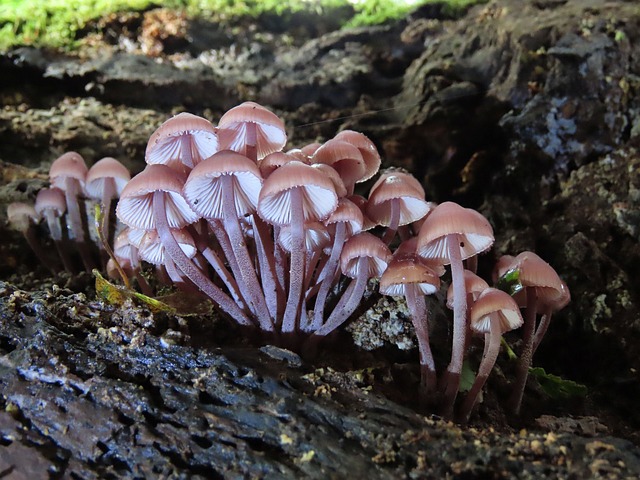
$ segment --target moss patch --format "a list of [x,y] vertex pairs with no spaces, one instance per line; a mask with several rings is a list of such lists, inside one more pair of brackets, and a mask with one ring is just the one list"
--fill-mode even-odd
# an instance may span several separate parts
[[[434,0],[419,0],[413,4],[392,0],[365,0],[356,2],[352,0],[246,0],[242,1],[226,0],[166,0],[162,2],[151,0],[49,0],[45,2],[38,0],[4,0],[0,5],[0,51],[19,45],[29,45],[71,49],[78,46],[82,29],[90,22],[114,13],[143,11],[158,7],[160,2],[166,8],[182,10],[192,17],[207,17],[222,22],[231,22],[243,17],[256,18],[265,13],[274,13],[285,16],[303,10],[312,11],[320,15],[350,6],[353,10],[353,16],[345,22],[345,26],[357,26],[377,24],[400,18],[419,6],[428,3],[435,3]],[[446,0],[441,2],[448,14],[459,14],[472,4],[487,0]]]

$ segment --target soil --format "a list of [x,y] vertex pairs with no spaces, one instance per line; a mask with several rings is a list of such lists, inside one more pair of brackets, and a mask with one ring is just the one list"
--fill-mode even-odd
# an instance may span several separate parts
[[[480,272],[487,273],[498,256],[532,249],[555,267],[572,292],[572,301],[555,318],[533,362],[548,372],[586,385],[586,395],[554,398],[534,379],[529,380],[521,416],[507,415],[505,405],[514,365],[502,354],[470,426],[456,425],[417,407],[418,356],[402,305],[372,297],[361,317],[321,347],[318,358],[308,359],[234,327],[197,299],[176,295],[165,298],[178,312],[153,311],[128,297],[112,305],[97,295],[91,274],[49,273],[36,259],[20,235],[1,223],[0,233],[0,477],[17,478],[637,478],[640,474],[640,417],[636,409],[640,392],[640,293],[633,279],[640,268],[640,234],[638,160],[640,129],[640,12],[632,1],[495,0],[472,8],[459,18],[444,17],[440,7],[422,8],[403,20],[381,26],[337,31],[337,20],[306,14],[287,19],[269,16],[225,26],[165,9],[109,17],[85,28],[81,50],[68,52],[22,47],[0,54],[0,204],[31,200],[47,182],[47,168],[63,151],[78,150],[90,163],[108,155],[120,159],[135,173],[143,169],[147,138],[170,114],[185,110],[216,121],[227,108],[249,99],[271,107],[287,124],[290,147],[328,139],[344,128],[362,131],[377,143],[385,166],[405,167],[421,180],[431,201],[453,200],[482,212],[495,228],[497,244],[480,261]],[[447,363],[447,312],[436,308],[432,335],[438,365]],[[471,359],[478,360],[481,344],[472,348]],[[517,352],[518,334],[508,338]]]

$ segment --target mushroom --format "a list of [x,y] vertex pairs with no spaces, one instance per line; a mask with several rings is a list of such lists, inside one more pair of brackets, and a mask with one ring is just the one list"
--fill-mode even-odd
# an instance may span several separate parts
[[298,161],[292,161],[275,170],[265,181],[259,196],[257,210],[260,217],[268,223],[278,227],[291,226],[291,253],[288,296],[281,329],[282,333],[293,333],[296,329],[300,311],[305,272],[305,263],[306,251],[304,247],[304,226],[306,221],[320,221],[325,219],[337,208],[338,200],[333,183],[325,174],[317,169]]
[[10,227],[21,233],[39,260],[51,273],[55,273],[56,269],[47,256],[44,249],[38,240],[35,232],[34,225],[40,221],[40,217],[32,205],[21,202],[12,202],[7,207],[7,217]]
[[502,334],[519,327],[523,324],[523,319],[518,306],[514,299],[508,294],[500,290],[489,287],[482,292],[472,306],[470,315],[471,329],[475,332],[485,334],[485,350],[475,380],[462,405],[459,413],[461,420],[466,423],[482,389],[496,361],[500,348]]
[[436,293],[440,287],[440,280],[438,274],[430,268],[426,261],[413,252],[399,255],[395,255],[380,278],[379,290],[381,294],[397,297],[404,297],[411,314],[411,320],[415,330],[419,348],[421,371],[420,398],[422,404],[436,390],[436,368],[429,342],[428,321],[428,312],[424,296]]
[[348,286],[329,317],[323,325],[312,334],[312,343],[320,337],[326,336],[345,322],[355,311],[361,301],[367,286],[368,280],[373,277],[380,277],[385,270],[391,258],[391,253],[388,247],[377,237],[367,232],[361,232],[348,239],[343,248],[340,259],[342,273],[346,276],[353,279]]
[[311,163],[316,164],[325,164],[331,166],[337,171],[345,186],[349,194],[353,193],[355,184],[363,179],[365,175],[365,162],[358,148],[345,141],[335,139],[331,139],[316,150],[311,158]]
[[114,158],[110,157],[105,157],[97,162],[88,170],[85,185],[85,192],[89,198],[99,201],[101,205],[101,209],[105,220],[102,227],[104,236],[111,244],[112,240],[110,230],[111,203],[114,198],[118,198],[123,188],[131,178],[130,173],[126,167],[120,162]]
[[434,205],[425,201],[425,193],[421,186],[412,175],[394,170],[383,173],[370,190],[367,206],[367,216],[379,225],[387,227],[381,240],[389,246],[397,233],[398,227],[415,222],[427,215]]
[[321,270],[320,268],[316,283],[319,287],[316,297],[313,321],[309,328],[310,331],[314,331],[321,327],[324,320],[324,312],[328,295],[332,287],[335,283],[335,279],[339,272],[338,268],[341,255],[345,241],[362,230],[363,220],[363,215],[359,208],[347,198],[344,197],[339,199],[338,205],[335,211],[325,220],[325,224],[331,226],[333,230],[333,241],[329,255]]
[[117,216],[122,222],[130,227],[147,230],[156,230],[168,255],[182,272],[229,316],[242,325],[253,325],[248,317],[229,296],[216,285],[191,261],[178,244],[171,229],[179,229],[196,221],[199,217],[189,206],[182,193],[185,176],[165,165],[149,165],[129,182],[123,190],[117,208]]
[[[516,369],[516,377],[511,395],[508,401],[509,408],[515,415],[519,413],[530,367],[531,367],[535,344],[537,348],[547,328],[553,310],[561,308],[567,304],[570,298],[566,285],[550,265],[533,252],[526,251],[521,253],[514,258],[512,268],[517,268],[519,272],[519,280],[524,288],[526,302],[522,340],[522,345]],[[537,314],[543,312],[543,321],[536,332],[536,320]]]
[[147,144],[145,155],[146,164],[160,164],[167,165],[182,172],[188,172],[204,159],[209,157],[218,150],[218,140],[213,125],[206,119],[189,113],[183,112],[170,118],[154,131]]
[[[237,280],[241,290],[241,294],[260,323],[260,328],[266,331],[274,331],[273,322],[277,311],[275,294],[270,297],[269,309],[257,276],[255,266],[247,248],[247,240],[244,236],[239,218],[254,214],[262,184],[262,178],[256,163],[241,154],[228,150],[221,150],[196,166],[189,175],[183,188],[185,198],[193,210],[203,218],[221,220],[228,235],[235,262],[231,266],[237,265]],[[213,222],[214,229],[219,224]]]
[[246,156],[255,162],[263,158],[270,153],[281,150],[286,143],[287,137],[283,121],[271,111],[254,102],[245,102],[225,112],[218,122],[218,133],[221,149],[233,150]]
[[73,262],[70,257],[64,242],[60,219],[66,213],[66,204],[64,192],[57,188],[44,188],[39,191],[37,195],[34,207],[38,215],[45,218],[52,238],[64,267],[67,272],[74,272]]
[[71,240],[75,242],[86,270],[91,271],[94,266],[94,262],[91,253],[87,247],[85,240],[86,233],[83,224],[79,198],[83,191],[88,170],[85,162],[81,155],[75,152],[67,152],[55,160],[50,167],[49,173],[51,185],[64,191],[67,210],[67,223],[68,235]]
[[494,242],[493,231],[488,221],[479,213],[474,210],[465,208],[452,202],[444,202],[436,207],[426,218],[420,230],[418,237],[417,254],[423,257],[434,259],[451,266],[454,304],[454,316],[451,360],[442,379],[443,403],[443,415],[448,418],[452,415],[454,403],[458,392],[466,341],[467,319],[467,297],[465,288],[463,260],[489,249]]

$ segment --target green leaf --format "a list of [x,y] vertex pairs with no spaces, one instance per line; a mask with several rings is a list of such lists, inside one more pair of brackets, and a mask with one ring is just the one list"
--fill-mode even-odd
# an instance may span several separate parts
[[537,367],[533,367],[529,369],[529,373],[537,379],[543,391],[553,399],[565,399],[571,397],[577,396],[584,397],[587,393],[587,387],[571,380],[567,380],[555,375],[546,372],[543,368]]
[[512,296],[516,294],[521,291],[524,287],[520,281],[520,272],[518,268],[513,268],[504,273],[498,280],[495,287],[507,293]]
[[466,392],[470,390],[475,380],[475,374],[468,361],[466,359],[463,364],[460,379],[459,392]]

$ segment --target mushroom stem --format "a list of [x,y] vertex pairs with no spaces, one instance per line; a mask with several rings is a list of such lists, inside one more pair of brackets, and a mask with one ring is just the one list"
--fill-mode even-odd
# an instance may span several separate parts
[[284,286],[278,282],[276,273],[275,260],[274,256],[267,253],[273,251],[274,245],[269,233],[267,224],[257,215],[253,215],[254,233],[254,237],[260,270],[261,281],[263,290],[271,318],[276,320],[284,307]]
[[533,342],[532,353],[532,358],[535,353],[543,338],[550,324],[552,315],[552,311],[551,307],[547,307],[543,313],[540,321],[535,331]]
[[485,336],[485,347],[483,356],[475,380],[464,401],[461,407],[460,414],[460,418],[463,423],[467,423],[470,415],[477,401],[479,395],[482,390],[499,354],[502,332],[500,328],[500,321],[498,315],[494,314],[490,318],[490,333]]
[[194,228],[189,228],[189,231],[194,239],[196,247],[223,282],[234,300],[243,309],[244,303],[239,292],[237,283],[215,251],[208,245],[201,234]]
[[342,248],[346,239],[346,224],[340,221],[336,226],[333,245],[329,259],[325,264],[318,281],[321,281],[320,288],[316,297],[313,320],[309,328],[310,331],[315,331],[322,327],[327,297],[334,284],[335,273],[338,268]]
[[430,347],[428,328],[428,313],[426,305],[425,296],[420,292],[415,284],[408,284],[405,288],[405,296],[415,330],[419,348],[421,372],[420,395],[420,404],[424,406],[430,394],[436,390],[436,367]]
[[80,192],[79,184],[77,180],[67,177],[65,180],[65,199],[67,207],[68,229],[69,238],[75,242],[81,257],[85,269],[90,272],[94,269],[94,263],[85,241],[85,232],[83,226],[82,217],[78,200],[78,196]]
[[534,333],[536,324],[537,304],[537,296],[535,287],[526,287],[526,293],[527,297],[526,314],[524,318],[522,348],[516,369],[516,379],[514,383],[513,390],[508,402],[509,409],[513,414],[518,415],[519,413],[530,367],[532,363],[534,338]]
[[178,244],[170,230],[166,214],[165,197],[165,193],[159,190],[154,192],[153,197],[153,212],[158,233],[166,253],[175,263],[178,268],[201,290],[227,314],[241,325],[251,326],[252,322],[248,318],[240,309],[236,303],[218,287],[214,284],[196,267],[182,250]]
[[303,289],[306,251],[305,247],[304,232],[303,191],[298,187],[290,188],[291,204],[291,253],[289,287],[289,293],[286,307],[283,319],[282,328],[282,333],[293,333],[296,328],[296,323],[298,316]]
[[70,273],[74,271],[74,267],[73,262],[70,257],[64,242],[61,225],[60,224],[60,218],[50,209],[45,209],[43,213],[49,229],[50,234],[53,240],[62,263],[66,271]]
[[358,259],[358,272],[356,277],[349,285],[338,303],[324,325],[314,332],[312,336],[319,337],[325,336],[330,333],[344,323],[354,312],[359,305],[361,301],[367,286],[368,278],[367,257],[362,257]]
[[386,244],[386,245],[390,245],[393,240],[395,236],[399,226],[400,216],[400,203],[399,199],[392,199],[390,202],[390,218],[389,223],[382,238],[382,242]]
[[444,418],[451,418],[455,401],[458,391],[463,362],[466,334],[467,297],[466,293],[463,262],[462,261],[458,234],[449,234],[446,239],[450,257],[453,294],[453,305],[454,315],[451,360],[442,379],[443,402],[442,406]]
[[256,312],[256,316],[260,326],[263,331],[274,331],[273,321],[266,303],[265,297],[258,280],[254,265],[249,254],[246,244],[246,240],[241,229],[235,204],[235,197],[233,185],[233,177],[230,175],[221,175],[223,199],[222,203],[224,218],[224,223],[243,281],[243,283],[247,290],[244,296],[248,298],[252,305],[252,311]]
[[180,148],[181,162],[190,170],[195,166],[193,160],[193,156],[191,146],[191,135],[187,134],[180,135]]
[[257,126],[255,122],[246,122],[246,135],[245,150],[244,155],[248,158],[252,160],[253,162],[257,162]]

